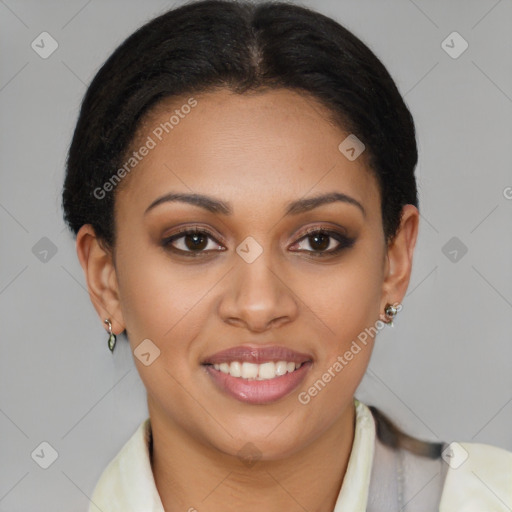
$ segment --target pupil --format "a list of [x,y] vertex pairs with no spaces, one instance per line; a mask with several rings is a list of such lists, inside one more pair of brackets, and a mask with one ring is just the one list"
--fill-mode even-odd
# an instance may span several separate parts
[[317,247],[317,251],[318,250],[326,249],[329,245],[329,237],[322,233],[318,234],[319,233],[312,235],[311,238],[312,238],[316,244],[319,238],[323,238],[324,239],[324,243],[320,243],[320,247]]
[[203,240],[203,244],[204,246],[204,241],[206,237],[200,234],[189,234],[186,239],[187,241],[193,239],[193,240],[192,244],[186,244],[188,249],[195,249],[199,248],[200,249],[204,249],[204,248],[201,244],[201,239]]

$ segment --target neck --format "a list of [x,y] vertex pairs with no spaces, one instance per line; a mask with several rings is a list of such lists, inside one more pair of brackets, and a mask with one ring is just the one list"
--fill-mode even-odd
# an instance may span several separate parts
[[152,431],[152,468],[156,486],[166,512],[189,511],[227,512],[243,510],[249,512],[265,510],[269,512],[286,511],[332,512],[336,502],[348,464],[354,436],[355,410],[352,401],[335,423],[305,448],[279,460],[259,460],[255,462],[241,462],[240,458],[217,450],[200,442],[186,431],[157,413],[153,406],[149,407]]

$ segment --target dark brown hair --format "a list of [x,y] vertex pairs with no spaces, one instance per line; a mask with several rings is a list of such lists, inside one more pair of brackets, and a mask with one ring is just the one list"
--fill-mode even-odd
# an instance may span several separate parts
[[113,53],[96,74],[85,94],[69,151],[62,200],[65,221],[75,235],[83,224],[91,224],[98,238],[110,246],[115,245],[114,212],[115,191],[99,198],[95,194],[122,165],[143,115],[164,99],[223,87],[240,94],[267,88],[287,88],[308,94],[327,107],[333,118],[343,130],[353,134],[365,144],[365,157],[379,184],[384,234],[390,242],[398,231],[402,206],[409,203],[418,206],[417,191],[414,170],[418,159],[413,119],[389,73],[372,51],[354,35],[334,20],[307,8],[280,2],[251,3],[220,0],[205,0],[187,4],[154,18],[128,37]]
[[391,419],[374,406],[368,406],[376,422],[376,433],[382,443],[394,449],[404,449],[418,455],[430,458],[436,458],[440,457],[444,444],[443,442],[432,442],[420,440],[405,433],[400,429],[396,425]]

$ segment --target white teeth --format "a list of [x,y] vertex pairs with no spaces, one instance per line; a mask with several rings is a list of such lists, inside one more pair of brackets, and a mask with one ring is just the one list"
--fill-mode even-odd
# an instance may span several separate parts
[[248,379],[249,378],[256,378],[258,375],[258,365],[253,363],[245,362],[242,363],[241,377]]
[[242,375],[242,366],[239,362],[235,361],[230,364],[230,375],[234,377],[241,377]]
[[287,373],[287,363],[284,361],[280,361],[276,363],[275,364],[275,373],[278,377]]
[[246,362],[241,363],[237,361],[234,361],[230,363],[225,362],[220,364],[214,364],[213,367],[223,373],[228,374],[234,377],[240,377],[246,379],[267,380],[293,372],[301,366],[301,363],[287,362],[285,361],[269,362],[257,364]]
[[268,363],[261,364],[259,367],[258,376],[262,379],[270,379],[275,377],[276,376],[275,367],[275,363],[273,362],[266,362]]

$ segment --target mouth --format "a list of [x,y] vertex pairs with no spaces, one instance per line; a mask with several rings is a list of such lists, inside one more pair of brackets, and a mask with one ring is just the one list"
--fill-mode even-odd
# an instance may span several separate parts
[[232,377],[250,380],[270,380],[294,372],[307,362],[298,363],[283,361],[271,361],[260,364],[246,362],[234,361],[230,363],[225,362],[220,364],[207,364],[206,366],[213,366],[214,370],[219,371]]
[[280,346],[267,347],[239,346],[215,354],[207,358],[201,363],[207,373],[218,390],[240,401],[252,404],[265,404],[274,402],[291,393],[304,379],[313,363],[312,356],[294,351]]

